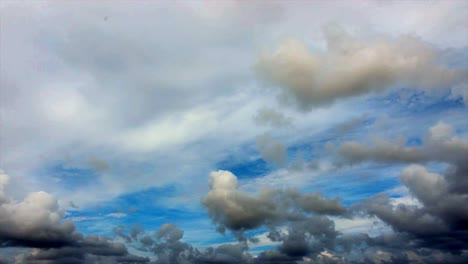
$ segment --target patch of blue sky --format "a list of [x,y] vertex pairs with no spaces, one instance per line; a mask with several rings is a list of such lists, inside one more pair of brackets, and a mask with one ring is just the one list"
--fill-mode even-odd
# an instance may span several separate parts
[[210,219],[207,218],[203,219],[184,219],[178,226],[184,231],[184,235],[183,240],[188,243],[199,248],[206,248],[211,246],[220,244],[236,242],[237,240],[231,232],[227,231],[223,233],[218,232],[213,224],[212,224]]
[[[305,143],[290,145],[292,146],[288,146],[287,151],[288,161],[290,162],[294,161],[298,159],[301,159],[305,161],[309,161],[313,158],[314,154],[314,143],[317,144],[316,142],[310,142],[306,144],[303,144]],[[320,142],[323,143],[323,141]]]
[[446,110],[455,109],[461,110],[465,108],[462,98],[452,98],[450,93],[446,92],[442,94],[433,92],[429,93],[424,91],[407,88],[403,88],[401,89],[395,90],[382,95],[370,97],[366,100],[366,103],[370,109],[375,109],[384,108],[394,116],[400,116],[404,117],[409,115],[411,116],[415,115],[440,113]]
[[265,175],[273,171],[276,167],[273,163],[268,163],[259,157],[252,160],[248,160],[240,162],[235,162],[229,159],[219,162],[216,166],[217,169],[229,171],[236,175],[238,179],[246,179],[264,176]]
[[416,137],[415,136],[407,138],[407,140],[405,146],[410,147],[418,147],[423,145],[423,141],[421,137]]
[[68,190],[72,189],[74,190],[88,186],[96,183],[97,175],[95,171],[91,169],[83,168],[76,168],[68,166],[66,163],[57,163],[43,169],[37,173],[43,178],[46,177],[52,179],[57,185],[62,187]]
[[330,172],[325,175],[318,176],[308,183],[304,191],[313,192],[319,192],[329,198],[340,197],[343,204],[347,206],[360,201],[371,196],[387,191],[396,187],[400,186],[399,176],[404,165],[373,165],[369,166],[354,166],[341,169],[334,172]]
[[[129,226],[137,223],[149,229],[155,230],[165,223],[169,222],[174,223],[188,219],[206,218],[205,213],[199,210],[195,211],[188,211],[184,209],[179,209],[169,208],[165,205],[166,199],[172,197],[180,195],[176,187],[172,185],[158,188],[152,188],[145,190],[119,196],[112,200],[100,203],[98,205],[92,206],[82,209],[69,211],[67,217],[75,220],[78,229],[87,234],[96,229],[97,232],[111,233],[114,226],[119,225]],[[101,221],[107,223],[104,228],[95,228],[96,223]],[[99,218],[100,221],[94,221]]]
[[278,245],[266,245],[255,247],[255,244],[252,244],[248,251],[249,252],[254,255],[257,256],[261,254],[263,252],[267,250],[270,250],[278,248]]

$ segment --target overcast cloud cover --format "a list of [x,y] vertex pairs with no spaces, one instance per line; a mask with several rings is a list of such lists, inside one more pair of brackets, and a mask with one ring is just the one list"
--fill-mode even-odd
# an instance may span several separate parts
[[464,0],[442,1],[72,1],[8,1],[0,1],[0,263],[176,263],[468,263],[468,2]]

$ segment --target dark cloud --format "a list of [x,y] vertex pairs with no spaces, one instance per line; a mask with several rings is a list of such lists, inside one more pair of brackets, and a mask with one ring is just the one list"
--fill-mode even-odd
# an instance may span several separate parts
[[94,235],[89,235],[75,241],[74,245],[57,248],[53,248],[38,250],[33,250],[25,259],[27,263],[148,263],[150,259],[129,254],[125,245],[124,244],[112,242],[108,239]]
[[14,246],[35,247],[58,247],[73,243],[79,235],[75,230],[74,224],[69,220],[63,221],[64,212],[60,210],[56,199],[50,194],[43,192],[36,192],[28,194],[22,201],[17,202],[7,196],[4,191],[10,177],[5,174],[0,174],[0,247]]
[[228,230],[241,232],[246,230],[258,228],[262,226],[276,226],[291,221],[299,220],[304,218],[310,213],[318,214],[339,215],[344,213],[345,209],[337,199],[328,199],[323,197],[319,194],[301,194],[294,190],[277,190],[267,189],[262,191],[255,195],[251,195],[243,192],[237,189],[237,177],[228,171],[217,171],[210,174],[210,190],[203,200],[203,204],[208,210],[210,216],[220,231]]
[[[141,230],[136,233],[129,229],[124,229],[128,234],[118,234],[124,238],[128,238],[141,249],[154,253],[157,257],[156,263],[296,263],[464,263],[467,258],[467,209],[464,202],[468,197],[462,190],[455,191],[451,181],[466,172],[457,168],[450,168],[446,174],[431,173],[422,165],[411,165],[402,171],[401,182],[418,202],[416,205],[398,204],[385,195],[377,195],[352,206],[348,211],[336,200],[327,199],[318,194],[301,194],[293,190],[270,190],[254,195],[244,193],[237,189],[237,178],[229,171],[217,171],[210,174],[210,190],[203,202],[214,222],[220,229],[232,231],[241,241],[235,244],[227,244],[200,250],[182,241],[183,231],[172,224],[165,224],[151,236]],[[393,232],[388,232],[372,237],[366,234],[342,234],[336,230],[334,222],[327,215],[365,216],[376,217],[393,228]],[[265,250],[255,257],[248,253],[248,240],[254,246],[258,239],[248,239],[244,231],[265,227],[270,231],[265,237],[280,244],[275,248]]]
[[147,258],[135,256],[128,253],[126,246],[120,243],[115,243],[108,239],[97,235],[91,235],[85,236],[75,230],[74,223],[70,220],[64,220],[64,212],[60,210],[56,198],[46,192],[36,192],[28,194],[22,201],[17,202],[7,196],[4,191],[9,179],[6,174],[0,174],[0,247],[13,247],[34,248],[28,253],[24,254],[22,258],[24,263],[145,263],[149,261]]
[[[349,162],[354,163],[371,161],[389,163],[444,162],[449,165],[448,169],[441,173],[431,172],[423,165],[411,164],[402,171],[400,178],[401,183],[407,188],[411,196],[417,202],[411,205],[404,203],[395,203],[386,195],[382,194],[367,199],[363,202],[353,206],[355,211],[375,216],[390,226],[395,232],[393,236],[386,238],[382,236],[373,240],[374,246],[384,249],[400,250],[400,252],[386,252],[384,261],[390,263],[418,262],[423,263],[443,263],[442,259],[446,257],[447,263],[460,263],[467,259],[466,250],[468,246],[468,186],[467,182],[468,170],[466,165],[468,161],[468,141],[455,135],[451,126],[443,123],[439,123],[429,129],[423,145],[415,147],[406,147],[403,141],[396,145],[384,140],[373,145],[366,145],[355,142],[342,144],[338,149],[339,154]],[[402,249],[409,250],[403,253]]]
[[252,263],[253,256],[246,252],[248,248],[246,242],[231,244],[225,244],[214,247],[209,247],[203,250],[195,248],[189,244],[182,241],[184,232],[172,223],[165,223],[157,231],[152,234],[142,231],[134,237],[124,232],[131,233],[132,229],[123,227],[116,229],[120,237],[129,237],[131,244],[140,250],[154,253],[156,259],[154,263],[166,264],[219,264]]
[[[240,241],[236,243],[221,245],[200,250],[183,241],[184,232],[172,223],[165,224],[152,234],[146,233],[141,225],[114,227],[114,233],[128,245],[147,254],[154,254],[154,263],[196,264],[217,263],[422,263],[464,263],[467,258],[468,233],[467,180],[466,140],[455,136],[452,127],[440,123],[430,129],[422,146],[408,147],[403,144],[396,147],[389,144],[383,144],[378,147],[364,146],[366,155],[357,155],[352,151],[339,154],[352,156],[352,163],[362,162],[409,163],[416,161],[442,161],[450,165],[444,173],[431,172],[422,165],[409,165],[402,171],[400,180],[416,203],[398,203],[384,194],[369,198],[347,209],[336,199],[328,199],[317,193],[304,194],[292,189],[266,189],[254,194],[249,194],[238,189],[236,176],[227,171],[218,171],[210,173],[210,190],[202,202],[219,231],[230,230]],[[61,221],[63,214],[59,209],[55,198],[44,192],[32,193],[21,202],[14,202],[5,194],[4,189],[8,182],[8,176],[2,174],[0,180],[0,218],[10,226],[0,226],[2,246],[19,246],[33,249],[19,257],[25,263],[147,263],[150,259],[130,254],[125,245],[100,236],[85,236],[75,231],[73,223]],[[345,217],[376,217],[392,228],[393,232],[380,234],[374,237],[364,234],[342,234],[335,229],[335,224],[329,215]],[[249,253],[249,246],[259,242],[258,237],[251,237],[247,231],[266,227],[267,238],[279,244],[276,248],[268,249],[255,256]],[[29,229],[37,232],[31,233],[25,231],[27,221]],[[30,215],[32,209],[36,214]]]

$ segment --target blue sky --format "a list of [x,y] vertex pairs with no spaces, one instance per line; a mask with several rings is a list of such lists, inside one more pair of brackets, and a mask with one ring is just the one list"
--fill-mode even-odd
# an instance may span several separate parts
[[[350,2],[290,1],[222,1],[175,1],[105,1],[94,3],[82,1],[3,1],[0,5],[1,118],[0,137],[0,223],[0,263],[60,263],[68,259],[73,263],[149,263],[314,263],[406,263],[439,263],[435,259],[461,264],[468,256],[466,240],[457,240],[460,234],[466,234],[466,205],[453,212],[453,207],[468,197],[464,163],[468,154],[468,6],[466,1],[354,1]],[[442,247],[426,235],[429,230],[454,241],[451,248]],[[101,243],[103,251],[89,251],[89,244]]]

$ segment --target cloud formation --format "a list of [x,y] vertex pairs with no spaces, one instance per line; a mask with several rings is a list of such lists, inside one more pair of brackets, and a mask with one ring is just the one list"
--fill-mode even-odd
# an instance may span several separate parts
[[283,99],[298,106],[302,109],[309,109],[313,107],[332,103],[339,99],[365,94],[371,92],[382,92],[397,85],[401,87],[411,87],[423,89],[444,89],[456,86],[467,80],[468,68],[455,68],[440,62],[440,51],[425,43],[416,37],[408,36],[402,36],[395,39],[380,38],[370,39],[360,39],[349,34],[339,26],[331,25],[322,28],[327,42],[327,48],[325,52],[309,50],[304,43],[297,40],[290,40],[283,42],[274,53],[261,56],[258,61],[257,69],[261,77],[276,86],[280,87],[283,93]]
[[257,113],[254,117],[254,121],[259,125],[267,125],[273,127],[291,127],[293,122],[292,123],[292,118],[285,116],[283,113],[270,108],[263,107],[263,108],[258,109]]
[[148,263],[148,258],[130,255],[125,245],[120,243],[115,243],[108,239],[97,235],[84,235],[75,230],[75,224],[70,220],[64,220],[64,211],[60,210],[57,200],[51,195],[45,192],[36,192],[28,194],[22,201],[18,202],[7,196],[5,192],[10,177],[2,172],[0,176],[0,248],[7,247],[19,247],[33,249],[22,255],[19,263]]
[[468,140],[460,138],[454,134],[453,127],[443,122],[440,122],[430,128],[424,141],[424,144],[420,146],[406,146],[406,138],[400,137],[392,141],[380,139],[376,140],[371,144],[367,144],[353,141],[342,143],[336,150],[343,162],[356,163],[366,161],[384,162],[393,163],[397,162],[402,163],[437,161],[442,161],[450,163],[457,163],[463,161],[468,153]]
[[282,143],[272,138],[270,134],[264,134],[256,137],[256,144],[263,159],[268,162],[271,162],[278,166],[283,166],[286,161],[287,155],[287,151],[286,146]]
[[264,226],[276,226],[290,221],[294,221],[303,219],[309,214],[339,215],[344,213],[345,209],[340,203],[339,199],[328,199],[317,193],[307,194],[301,194],[294,190],[285,190],[265,189],[254,195],[242,192],[237,187],[237,178],[230,171],[220,171],[210,172],[210,190],[203,200],[203,204],[208,210],[209,215],[217,226],[219,230],[223,232],[227,229],[236,232],[242,232],[246,230],[254,229]]
[[[468,197],[467,173],[468,141],[455,135],[453,127],[444,123],[440,122],[430,128],[423,145],[415,147],[406,147],[403,141],[396,145],[385,141],[381,141],[372,145],[366,145],[355,142],[345,142],[338,149],[338,153],[349,162],[356,163],[364,162],[403,163],[410,163],[402,172],[400,178],[401,183],[408,189],[411,196],[417,200],[417,205],[408,205],[403,203],[393,204],[389,197],[383,194],[372,197],[359,204],[354,206],[356,210],[375,216],[390,226],[396,232],[390,241],[378,241],[380,246],[386,246],[397,241],[401,244],[399,248],[408,247],[418,251],[425,250],[430,254],[448,254],[449,262],[457,263],[466,258],[467,235],[468,209],[467,203]],[[450,165],[445,172],[441,173],[430,172],[425,166],[418,164],[411,164],[417,162],[423,163],[428,161],[444,162]],[[430,263],[434,261],[424,258],[424,262]],[[391,260],[397,262],[402,260]]]
[[[468,258],[466,205],[468,189],[467,140],[456,134],[466,132],[467,73],[467,1],[410,1],[310,2],[222,1],[190,3],[158,2],[135,5],[129,2],[107,3],[4,2],[0,2],[0,137],[0,163],[14,178],[0,174],[0,263],[177,263],[465,263]],[[376,140],[368,144],[360,139],[366,123],[384,112],[393,115],[395,110],[409,129],[440,119],[449,123],[458,118],[459,130],[442,122],[429,129],[421,145],[402,138]],[[407,197],[374,195],[387,187],[373,182],[387,182],[388,178],[376,179],[377,175],[402,164],[408,166],[401,172],[399,189],[409,192]],[[304,110],[325,106],[311,111],[285,113],[274,109],[277,90],[266,91],[256,80],[251,67],[257,58],[257,72],[267,85],[281,90],[280,101]],[[237,173],[242,186],[250,190],[257,190],[258,185],[296,186],[309,191],[312,185],[325,194],[278,188],[246,192],[238,186],[238,178],[228,171],[213,171],[206,194],[206,173],[222,166]],[[219,231],[233,233],[237,241],[209,246],[214,240],[210,232],[200,234],[198,222],[211,221]],[[341,168],[319,158],[324,143],[338,137],[355,139],[332,149],[338,157]],[[379,163],[380,169],[368,168],[369,177],[350,184],[351,164]],[[163,219],[168,222],[197,223],[184,231],[172,223],[168,223],[148,232],[138,224],[126,228],[125,223],[140,222],[153,226]],[[453,94],[422,110],[419,99],[433,91]],[[119,223],[114,229],[116,239],[80,233],[91,225],[104,233],[112,227],[109,223]],[[260,161],[252,153],[256,147],[263,160],[281,167],[296,155],[297,162],[279,170]],[[278,129],[290,148],[268,134],[260,135],[266,129]],[[340,222],[358,223],[362,219],[367,228],[340,229]],[[259,57],[257,52],[282,42],[277,51]],[[368,97],[393,90],[400,98]],[[422,112],[399,112],[407,102]],[[336,21],[353,34],[333,25],[319,28],[330,21]],[[183,215],[172,215],[175,205],[183,205]],[[71,206],[69,221],[59,205]],[[217,242],[226,242],[232,237],[216,234]],[[387,125],[380,130],[401,131],[395,126]],[[283,36],[296,36],[299,40],[281,41]],[[336,199],[327,199],[345,190],[346,194]],[[364,201],[348,206],[342,205],[366,197]],[[199,249],[183,239],[195,240]],[[409,88],[403,97],[399,88]],[[90,203],[96,203],[99,209],[91,209]],[[382,225],[383,229],[368,231]],[[195,205],[202,198],[202,206]]]

